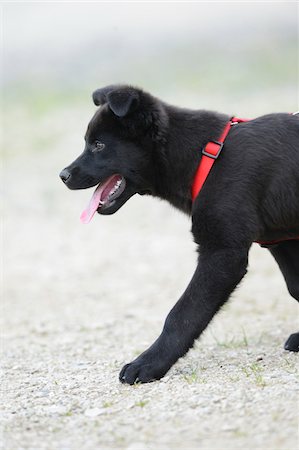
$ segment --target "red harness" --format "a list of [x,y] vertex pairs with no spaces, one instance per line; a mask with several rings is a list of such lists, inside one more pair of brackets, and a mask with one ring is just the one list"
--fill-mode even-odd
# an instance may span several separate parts
[[[192,201],[194,201],[202,188],[215,162],[219,156],[223,148],[225,140],[232,126],[236,124],[249,121],[251,119],[243,119],[232,117],[225,127],[218,141],[214,140],[209,141],[203,149],[202,152],[202,157],[196,172],[193,183],[192,188]],[[283,241],[290,240],[299,240],[299,236],[295,238],[288,238],[280,240],[263,242],[261,241],[255,241],[263,246],[269,246],[277,244]]]

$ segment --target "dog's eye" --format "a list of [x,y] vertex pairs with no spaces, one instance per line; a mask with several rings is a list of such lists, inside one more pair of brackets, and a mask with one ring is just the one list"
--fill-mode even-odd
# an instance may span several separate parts
[[95,152],[103,150],[105,148],[105,144],[100,142],[101,141],[96,141],[95,144],[95,146],[92,151]]

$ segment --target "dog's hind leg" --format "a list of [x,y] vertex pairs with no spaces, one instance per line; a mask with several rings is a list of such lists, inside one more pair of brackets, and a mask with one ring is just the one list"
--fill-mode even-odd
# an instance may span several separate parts
[[[283,242],[269,249],[278,264],[281,271],[285,279],[290,295],[298,301],[299,301],[299,241],[293,241],[289,241]],[[287,350],[297,352],[299,351],[299,332],[290,335],[285,344],[284,348]]]

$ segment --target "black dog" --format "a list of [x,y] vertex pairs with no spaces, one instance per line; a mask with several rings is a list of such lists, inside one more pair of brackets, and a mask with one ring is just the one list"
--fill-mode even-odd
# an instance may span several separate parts
[[[202,157],[201,149],[210,141],[218,139],[229,120],[229,116],[209,111],[183,109],[169,105],[138,89],[128,86],[109,86],[94,92],[93,99],[96,106],[101,105],[89,124],[85,138],[86,145],[82,154],[59,175],[70,189],[85,189],[101,183],[97,188],[88,209],[82,214],[82,220],[87,223],[96,211],[101,214],[113,214],[134,194],[147,194],[163,198],[192,217],[192,232],[199,249],[198,265],[191,281],[185,292],[168,315],[162,333],[153,345],[132,362],[124,366],[120,374],[120,380],[125,383],[144,382],[160,379],[178,359],[186,353],[230,295],[246,273],[249,249],[254,241],[270,241],[269,249],[276,260],[285,278],[290,294],[299,302],[299,117],[288,113],[271,114],[243,123],[232,126],[220,156],[207,178],[199,195],[192,202],[191,191],[196,171]],[[285,349],[295,351],[299,350],[299,332],[290,336],[285,345]]]

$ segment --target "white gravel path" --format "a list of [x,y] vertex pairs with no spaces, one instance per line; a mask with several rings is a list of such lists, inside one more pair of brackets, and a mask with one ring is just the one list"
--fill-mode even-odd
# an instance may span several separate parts
[[57,179],[58,171],[76,155],[77,134],[58,145],[51,154],[41,152],[10,159],[6,166],[5,258],[4,263],[5,298],[3,316],[4,346],[1,421],[3,428],[3,450],[36,449],[40,450],[149,449],[253,449],[294,450],[298,448],[298,355],[283,351],[283,344],[290,333],[298,329],[298,305],[288,294],[278,269],[267,251],[255,245],[250,256],[250,268],[246,278],[229,303],[216,318],[192,351],[177,363],[164,379],[158,382],[130,387],[118,383],[118,373],[124,363],[128,362],[149,345],[159,333],[169,310],[185,288],[195,266],[196,256],[188,219],[161,201],[135,197],[113,217],[96,217],[88,227],[79,223],[79,215],[89,198],[90,192],[70,192]]

